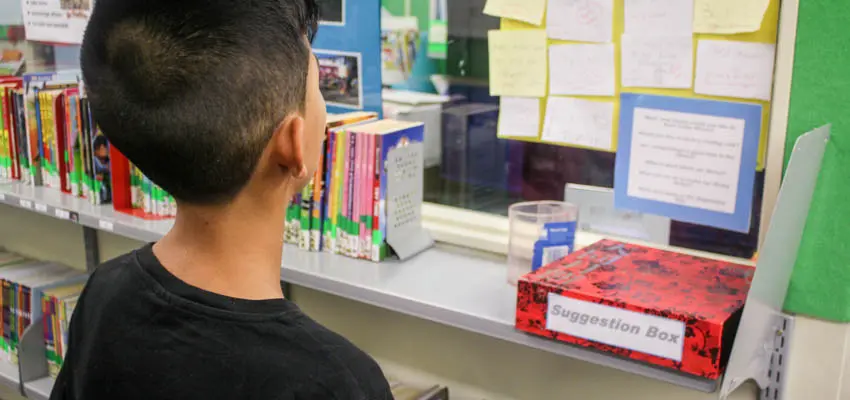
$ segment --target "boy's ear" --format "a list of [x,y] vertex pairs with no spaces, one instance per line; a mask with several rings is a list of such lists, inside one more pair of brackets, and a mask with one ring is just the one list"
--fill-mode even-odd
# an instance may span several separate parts
[[297,114],[291,114],[285,118],[283,122],[277,128],[272,138],[273,154],[274,158],[280,166],[288,171],[295,177],[300,179],[306,177],[307,170],[303,154],[303,142],[305,126],[305,122],[303,117]]

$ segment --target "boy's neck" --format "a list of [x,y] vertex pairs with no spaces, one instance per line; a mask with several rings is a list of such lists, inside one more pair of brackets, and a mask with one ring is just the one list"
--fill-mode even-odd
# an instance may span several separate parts
[[179,206],[178,213],[172,230],[153,246],[153,251],[157,258],[168,271],[186,283],[207,291],[235,298],[254,300],[283,298],[280,283],[280,272],[284,230],[285,202],[266,204],[248,204],[242,199],[226,206],[218,207]]

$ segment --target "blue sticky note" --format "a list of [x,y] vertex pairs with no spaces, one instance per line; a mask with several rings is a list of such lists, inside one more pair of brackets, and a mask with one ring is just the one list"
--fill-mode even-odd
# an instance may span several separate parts
[[[755,175],[761,129],[762,105],[756,104],[625,93],[621,95],[621,113],[615,173],[615,207],[668,217],[676,220],[747,233],[750,229]],[[718,193],[732,193],[736,193],[733,199],[723,197]],[[629,171],[640,165],[641,171]],[[742,140],[736,139],[742,132]],[[705,162],[716,156],[713,162]],[[739,161],[736,169],[735,158]]]

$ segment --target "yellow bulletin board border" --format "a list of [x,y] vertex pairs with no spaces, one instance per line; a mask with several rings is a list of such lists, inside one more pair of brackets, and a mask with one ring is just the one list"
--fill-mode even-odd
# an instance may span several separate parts
[[[757,170],[763,170],[765,165],[766,149],[770,121],[771,105],[770,101],[704,95],[696,94],[693,89],[693,81],[696,77],[696,54],[699,40],[724,40],[776,44],[780,9],[780,0],[771,0],[764,15],[760,29],[755,32],[723,35],[694,33],[693,41],[694,72],[690,89],[630,88],[623,90],[621,86],[621,37],[624,32],[624,0],[613,0],[613,33],[612,42],[615,46],[615,93],[614,97],[602,96],[562,96],[589,100],[615,102],[615,114],[612,131],[612,147],[608,152],[616,152],[618,143],[620,93],[631,93],[670,96],[683,98],[702,99],[758,104],[762,106],[761,134],[758,149]],[[537,139],[530,137],[522,137],[502,136],[507,139],[603,151],[601,149],[540,140],[544,124],[547,100],[549,96],[549,75],[547,59],[547,74],[546,97],[541,99],[540,125]],[[544,16],[543,23],[539,26],[505,18],[501,19],[501,30],[546,29]],[[548,39],[548,45],[588,43],[582,42]]]

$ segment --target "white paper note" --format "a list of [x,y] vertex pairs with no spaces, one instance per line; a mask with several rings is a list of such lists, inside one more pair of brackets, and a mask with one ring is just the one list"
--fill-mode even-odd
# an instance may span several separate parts
[[612,41],[613,21],[613,0],[549,0],[546,15],[547,31],[550,38],[557,39],[578,41],[608,43]]
[[613,151],[612,144],[614,106],[612,102],[591,101],[580,99],[554,96],[548,98],[542,140],[547,141]]
[[624,22],[625,34],[655,35],[664,34],[680,35],[693,33],[693,0],[625,0],[624,7]]
[[488,32],[489,65],[490,79],[490,93],[494,96],[543,97],[546,93],[547,63],[547,42],[545,30],[536,30],[492,30]]
[[613,44],[565,44],[549,46],[550,95],[584,95],[615,96],[615,50]]
[[628,195],[673,204],[732,214],[735,209],[744,135],[745,120],[740,119],[640,108],[635,108],[633,121],[629,168]]
[[695,92],[699,94],[757,99],[767,101],[771,100],[775,49],[774,44],[715,40],[700,40],[697,49],[697,62],[695,84]]
[[691,35],[681,36],[647,36],[623,35],[621,42],[621,82],[623,87],[691,88],[692,84],[693,73],[693,40]]
[[532,137],[537,138],[540,130],[540,108],[541,100],[537,98],[505,97],[500,97],[500,108],[498,128],[498,137]]
[[730,34],[752,32],[759,31],[765,14],[771,0],[695,0],[694,9],[694,22],[693,31],[699,33]]
[[484,8],[483,13],[492,16],[514,19],[536,25],[540,25],[542,21],[545,8],[545,0],[488,0]]

